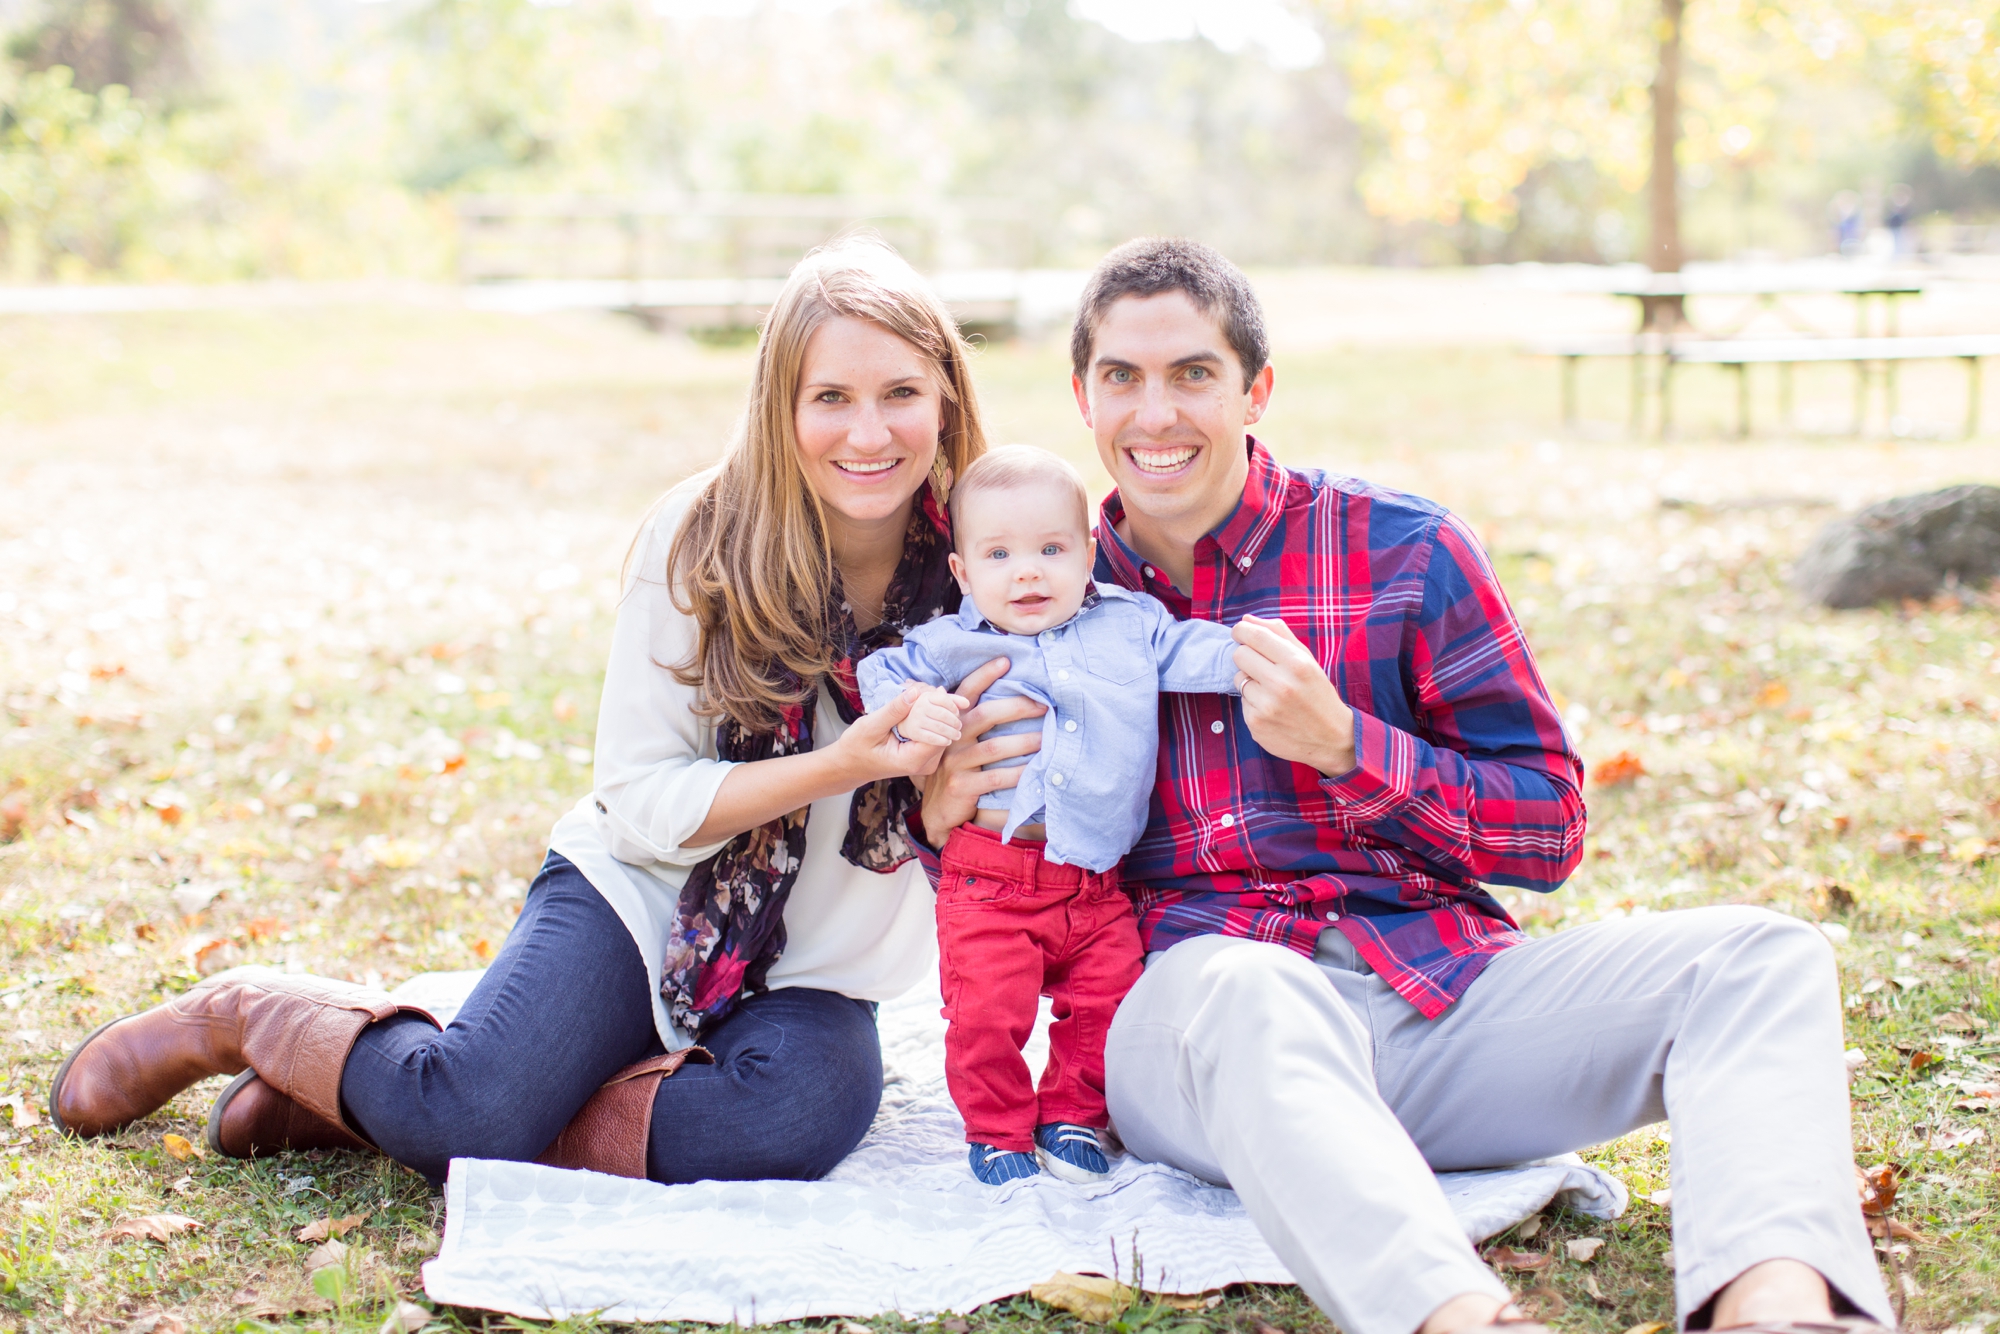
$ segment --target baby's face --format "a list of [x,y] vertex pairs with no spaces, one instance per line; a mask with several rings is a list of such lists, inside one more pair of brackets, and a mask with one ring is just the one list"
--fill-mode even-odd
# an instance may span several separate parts
[[1029,484],[977,493],[960,506],[957,548],[949,561],[962,590],[991,624],[1011,633],[1031,635],[1065,622],[1078,611],[1088,590],[1095,548],[1074,493],[1053,484]]

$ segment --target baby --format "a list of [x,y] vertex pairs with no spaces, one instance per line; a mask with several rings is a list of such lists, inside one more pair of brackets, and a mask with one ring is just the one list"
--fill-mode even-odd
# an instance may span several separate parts
[[[1044,717],[996,727],[988,736],[1039,727],[1042,745],[1034,755],[995,762],[1025,767],[1017,785],[981,796],[974,821],[952,831],[944,846],[937,902],[948,1087],[965,1121],[973,1173],[989,1185],[1034,1175],[1042,1168],[1065,1180],[1087,1183],[1110,1170],[1097,1131],[1106,1125],[1103,1046],[1114,1011],[1143,969],[1143,953],[1131,904],[1119,887],[1117,865],[1144,829],[1156,765],[1159,692],[1234,692],[1231,632],[1215,622],[1178,622],[1155,598],[1094,582],[1088,496],[1075,470],[1045,450],[1008,445],[971,464],[950,497],[955,543],[950,566],[966,597],[960,611],[913,629],[901,646],[877,651],[859,664],[858,679],[866,707],[880,709],[914,680],[927,686],[898,733],[916,744],[936,744],[957,737],[960,700],[946,692],[979,666],[1004,655],[1013,665],[985,696],[1026,695],[1047,707]],[[1049,1060],[1037,1090],[1021,1055],[1043,993],[1054,1001]]]

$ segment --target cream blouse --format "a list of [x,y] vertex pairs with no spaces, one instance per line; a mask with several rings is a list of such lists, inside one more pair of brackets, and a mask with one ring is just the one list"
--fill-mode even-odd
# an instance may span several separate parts
[[[657,1030],[669,1049],[687,1045],[659,994],[662,963],[682,887],[692,868],[718,851],[724,843],[689,846],[685,841],[701,826],[732,763],[718,759],[713,723],[694,713],[695,693],[662,665],[685,661],[697,638],[694,620],[675,607],[665,577],[667,553],[682,517],[708,478],[703,473],[671,491],[638,538],[617,618],[601,698],[594,757],[594,790],[556,823],[549,845],[573,863],[618,913],[645,961]],[[891,999],[918,983],[935,964],[934,895],[915,861],[885,875],[850,865],[839,854],[848,824],[851,793],[842,793],[811,804],[803,863],[785,908],[786,950],[767,975],[770,987],[814,987],[873,1002]],[[846,728],[823,689],[815,717],[815,745],[828,746]]]

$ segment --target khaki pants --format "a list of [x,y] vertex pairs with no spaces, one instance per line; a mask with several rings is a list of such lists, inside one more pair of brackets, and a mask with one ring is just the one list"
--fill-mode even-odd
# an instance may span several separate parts
[[1796,1258],[1822,1273],[1851,1308],[1886,1324],[1892,1316],[1855,1193],[1836,966],[1827,943],[1814,927],[1759,908],[1715,907],[1611,921],[1559,932],[1501,953],[1443,1016],[1429,1022],[1370,971],[1336,930],[1326,932],[1317,962],[1273,944],[1204,936],[1157,954],[1116,1015],[1107,1045],[1107,1097],[1116,1132],[1133,1153],[1235,1188],[1280,1260],[1347,1334],[1412,1334],[1434,1308],[1459,1293],[1506,1294],[1457,1225],[1431,1172],[1508,1165],[1581,1149],[1665,1118],[1671,1123],[1675,1289],[1683,1323],[1740,1272],[1768,1258]]

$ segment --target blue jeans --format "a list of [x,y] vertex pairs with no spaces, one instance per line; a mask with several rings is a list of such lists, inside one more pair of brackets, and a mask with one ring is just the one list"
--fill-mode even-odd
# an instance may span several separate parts
[[[368,1026],[352,1050],[341,1079],[341,1099],[351,1123],[391,1157],[440,1183],[453,1156],[530,1161],[538,1157],[601,1084],[618,1069],[663,1050],[654,1025],[646,968],[630,935],[612,908],[569,861],[551,851],[511,933],[455,1020],[442,1033],[417,1016],[400,1016]],[[668,1184],[706,1179],[817,1178],[829,1170],[861,1140],[877,1111],[884,1077],[873,1005],[825,991],[795,987],[749,997],[702,1044],[716,1057],[713,1065],[688,1064],[658,1085],[647,1155],[650,1179]]]

